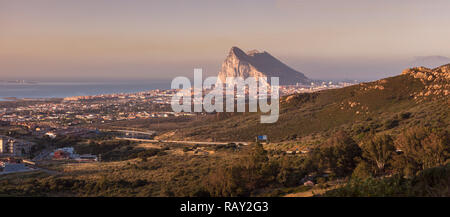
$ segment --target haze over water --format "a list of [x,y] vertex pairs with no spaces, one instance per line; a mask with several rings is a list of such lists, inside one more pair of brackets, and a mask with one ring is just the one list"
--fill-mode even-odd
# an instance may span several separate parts
[[87,96],[104,94],[123,93],[132,93],[146,91],[154,89],[170,89],[170,81],[164,81],[119,81],[97,82],[48,82],[26,83],[12,83],[0,82],[0,101],[5,100],[4,97],[29,98],[61,98],[73,96]]

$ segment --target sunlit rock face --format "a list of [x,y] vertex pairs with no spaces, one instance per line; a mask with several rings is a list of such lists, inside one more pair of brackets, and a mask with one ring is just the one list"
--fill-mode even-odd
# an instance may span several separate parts
[[404,70],[402,74],[404,75],[408,75],[420,80],[424,85],[424,90],[411,95],[417,100],[421,100],[424,98],[429,98],[438,99],[444,97],[448,100],[448,98],[450,95],[450,63],[433,69],[425,68],[427,67],[417,67]]
[[310,81],[305,75],[289,67],[268,53],[255,50],[250,51],[246,53],[237,47],[232,47],[227,57],[223,63],[220,71],[218,77],[224,84],[227,77],[240,77],[244,79],[251,77],[258,79],[265,76],[270,84],[270,77],[279,77],[279,84],[283,85],[308,84]]
[[416,67],[404,70],[402,74],[410,75],[414,77],[415,78],[417,78],[430,81],[443,82],[449,82],[450,78],[450,64],[448,64],[432,69],[431,69],[424,67]]

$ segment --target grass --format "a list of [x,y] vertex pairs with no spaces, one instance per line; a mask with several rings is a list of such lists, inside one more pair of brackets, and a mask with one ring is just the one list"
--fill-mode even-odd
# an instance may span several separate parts
[[60,172],[56,175],[51,175],[44,172],[35,172],[2,176],[0,180],[0,195],[7,196],[150,196],[154,197],[165,196],[193,196],[199,189],[203,180],[211,170],[221,165],[232,164],[241,154],[237,152],[231,152],[225,149],[216,151],[212,154],[204,156],[181,151],[182,145],[177,148],[172,148],[167,155],[149,157],[144,161],[138,158],[120,161],[87,163],[75,163],[59,162],[38,166],[51,170]]
[[[255,136],[267,134],[271,143],[264,146],[273,156],[300,158],[295,160],[300,162],[303,156],[283,156],[282,152],[319,146],[338,130],[346,130],[358,143],[372,133],[399,134],[404,129],[419,125],[449,129],[449,98],[414,98],[415,94],[424,90],[426,83],[407,75],[403,75],[344,88],[296,95],[282,100],[279,121],[274,124],[259,124],[260,113],[238,113],[200,116],[186,119],[144,120],[112,123],[101,127],[122,126],[162,131],[163,135],[158,137],[179,140],[254,141]],[[101,154],[106,162],[96,163],[79,163],[57,162],[38,166],[60,172],[52,175],[42,172],[34,172],[8,175],[0,177],[0,195],[14,196],[195,196],[202,188],[203,182],[214,169],[239,162],[242,153],[225,147],[217,148],[203,146],[199,148],[208,153],[204,155],[195,154],[192,145],[178,144],[142,144],[111,140],[103,138],[93,139],[89,141],[67,140],[67,144],[73,145],[78,153],[86,153]],[[367,180],[363,182],[356,182],[326,193],[327,196],[370,196],[437,195],[448,190],[448,168],[429,170],[410,180],[401,179]],[[289,187],[275,185],[256,190],[254,196],[280,196],[288,194],[312,194],[310,187],[303,186]],[[157,149],[157,155],[141,155],[145,151],[152,152]]]

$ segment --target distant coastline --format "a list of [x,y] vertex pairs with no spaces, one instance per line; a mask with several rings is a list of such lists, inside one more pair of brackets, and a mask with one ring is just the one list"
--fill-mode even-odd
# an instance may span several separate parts
[[0,80],[0,101],[36,100],[52,99],[79,96],[89,96],[107,94],[132,93],[141,92],[156,89],[170,89],[170,81],[121,81],[99,82],[43,82],[19,80],[11,81]]
[[1,99],[0,97],[0,101],[15,101],[19,100],[15,97],[2,97]]
[[0,83],[5,83],[20,84],[37,84],[40,82],[36,81],[20,80],[0,80]]

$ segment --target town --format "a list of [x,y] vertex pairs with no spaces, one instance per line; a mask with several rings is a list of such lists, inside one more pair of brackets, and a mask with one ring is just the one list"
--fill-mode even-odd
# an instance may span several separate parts
[[[69,97],[62,99],[20,100],[16,102],[11,102],[0,105],[0,124],[22,125],[39,132],[45,132],[45,128],[63,128],[65,127],[114,121],[156,118],[185,115],[190,114],[172,112],[170,106],[171,99],[176,92],[174,89],[166,90],[157,89],[144,92],[134,93],[109,94],[105,95]],[[280,96],[339,88],[355,84],[350,82],[333,82],[329,82],[311,83],[311,85],[298,85],[280,86]]]
[[[57,137],[71,136],[87,138],[106,132],[113,132],[115,136],[137,139],[153,139],[154,132],[148,133],[143,132],[127,131],[126,127],[119,129],[106,128],[98,129],[102,125],[121,121],[142,120],[152,119],[157,120],[168,118],[187,117],[198,115],[192,112],[173,112],[170,106],[172,98],[177,91],[173,89],[163,90],[158,89],[143,92],[110,94],[91,96],[78,96],[59,99],[43,99],[7,101],[0,104],[0,154],[2,173],[18,172],[27,171],[34,168],[34,160],[72,160],[76,162],[95,162],[101,160],[98,156],[89,153],[81,155],[77,154],[72,147],[61,147],[57,144],[52,146],[48,144]],[[312,92],[348,86],[354,84],[349,82],[317,82],[310,85],[298,85],[280,86],[280,95],[284,96],[299,93]],[[36,141],[40,142],[45,144],[38,145]]]

